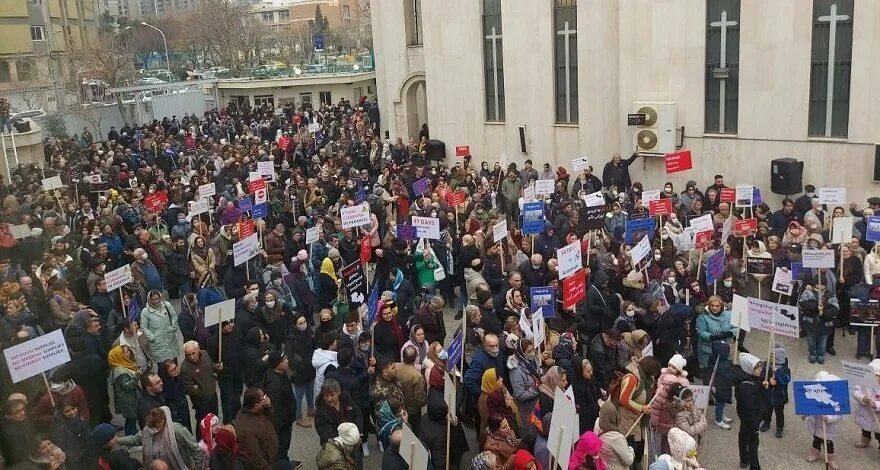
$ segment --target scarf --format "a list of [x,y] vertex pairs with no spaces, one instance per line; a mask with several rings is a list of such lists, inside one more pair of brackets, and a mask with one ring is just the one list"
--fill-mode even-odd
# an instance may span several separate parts
[[547,371],[541,379],[541,384],[539,388],[541,392],[550,397],[554,397],[555,391],[565,372],[558,366],[553,366]]
[[444,391],[445,387],[445,379],[444,375],[445,371],[445,367],[439,367],[440,365],[439,363],[432,368],[428,379],[428,383],[429,387],[440,391]]
[[504,387],[499,386],[499,388],[488,395],[486,402],[489,411],[489,415],[496,415],[505,417],[510,425],[510,426],[515,427],[519,425],[518,414],[518,410],[512,409],[507,404]]
[[506,308],[512,312],[520,313],[524,306],[521,302],[519,305],[514,304],[514,300],[513,296],[516,289],[508,289],[506,296]]
[[337,274],[336,274],[332,260],[329,258],[324,258],[321,264],[320,271],[321,274],[325,274],[331,278],[334,282],[338,280]]
[[377,436],[382,445],[387,449],[390,444],[390,437],[393,431],[401,425],[402,421],[399,417],[395,416],[387,400],[384,400],[379,410],[377,416],[377,423],[381,426]]
[[485,371],[482,376],[481,387],[481,392],[485,393],[490,394],[498,390],[502,387],[498,379],[497,372],[495,368],[490,368]]
[[209,413],[204,416],[200,423],[200,429],[202,438],[207,450],[207,456],[210,457],[213,453],[215,441],[213,430],[218,426],[218,418],[213,413]]
[[518,361],[520,367],[522,367],[531,375],[537,380],[541,380],[541,376],[534,362],[525,356],[524,352],[522,349],[522,340],[516,340],[515,343],[514,352],[515,356]]
[[197,243],[199,239],[202,239],[204,243],[204,237],[198,236],[193,240],[192,252],[198,256],[207,263],[208,259],[208,252],[209,248],[206,242],[203,245],[200,249]]
[[125,355],[123,348],[119,345],[116,345],[108,354],[108,362],[110,366],[126,369],[132,372],[137,371],[138,366],[136,362]]
[[397,319],[397,312],[396,303],[389,301],[383,305],[380,311],[385,308],[391,308],[394,313],[389,320],[382,319],[382,321],[388,325],[396,341],[396,344],[401,347],[407,341]]
[[418,358],[417,363],[421,364],[427,356],[428,352],[426,341],[423,340],[421,343],[417,342],[416,337],[416,331],[420,328],[424,330],[420,324],[415,324],[410,328],[409,341],[416,349],[418,353]]
[[143,455],[143,461],[150,462],[156,459],[160,459],[167,463],[172,470],[188,470],[189,466],[184,461],[179,451],[174,430],[174,423],[171,416],[170,409],[166,406],[159,407],[165,415],[166,419],[164,429],[160,432],[152,433],[147,427],[142,433]]
[[391,288],[392,295],[392,299],[396,301],[398,290],[404,280],[404,276],[402,272],[399,268],[396,268],[396,272],[394,282],[393,280]]

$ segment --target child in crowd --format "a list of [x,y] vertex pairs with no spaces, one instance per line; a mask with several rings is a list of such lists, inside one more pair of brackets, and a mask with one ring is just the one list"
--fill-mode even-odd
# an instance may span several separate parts
[[[651,416],[652,436],[654,440],[655,450],[666,452],[668,448],[667,434],[674,425],[674,420],[676,409],[674,402],[675,395],[670,392],[675,384],[686,388],[690,383],[687,378],[688,374],[685,370],[687,362],[680,354],[676,354],[669,361],[667,367],[663,368],[657,383],[657,391],[651,409]],[[661,446],[656,446],[657,442]]]
[[723,341],[716,341],[712,343],[712,351],[710,357],[709,363],[715,371],[714,375],[711,379],[711,392],[715,402],[715,425],[725,430],[730,430],[733,419],[724,415],[724,411],[727,404],[732,404],[733,392],[733,382],[734,366],[729,358],[730,350],[730,345]]
[[861,429],[861,440],[854,446],[858,448],[866,448],[870,446],[872,431],[875,438],[880,442],[880,359],[874,359],[867,365],[877,381],[878,385],[869,388],[861,385],[854,385],[852,393],[856,405],[855,414],[856,423]]
[[696,407],[693,391],[689,388],[675,383],[670,389],[670,393],[673,397],[674,421],[675,427],[685,431],[699,443],[701,436],[707,429],[707,423],[704,412]]
[[764,394],[768,404],[767,412],[762,423],[760,428],[761,432],[767,432],[770,428],[770,422],[774,412],[776,416],[776,426],[775,437],[780,439],[783,435],[784,425],[784,407],[789,402],[788,391],[788,385],[791,380],[791,373],[788,367],[788,361],[784,347],[781,343],[776,343],[773,353],[773,360],[771,372],[768,376],[768,385],[765,389]]
[[[841,419],[840,415],[813,415],[803,417],[806,423],[808,430],[813,437],[809,456],[804,460],[807,462],[814,462],[824,457],[821,453],[824,444],[827,456],[828,468],[834,470],[838,470],[839,467],[834,460],[835,448],[834,442],[839,432],[839,423]],[[818,381],[831,381],[840,380],[840,378],[825,371],[821,371],[813,378]]]

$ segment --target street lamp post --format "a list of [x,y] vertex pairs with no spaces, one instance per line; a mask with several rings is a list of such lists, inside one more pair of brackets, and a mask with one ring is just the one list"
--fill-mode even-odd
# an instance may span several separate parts
[[171,74],[170,62],[170,58],[168,50],[167,42],[165,34],[160,29],[145,22],[141,22],[140,24],[147,27],[157,31],[162,35],[163,41],[166,57],[166,63],[167,69]]

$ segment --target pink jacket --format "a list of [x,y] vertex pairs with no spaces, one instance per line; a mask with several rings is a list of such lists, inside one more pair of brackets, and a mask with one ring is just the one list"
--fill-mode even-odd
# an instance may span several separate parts
[[[820,438],[824,438],[830,441],[836,441],[839,433],[839,423],[842,417],[838,415],[822,415],[820,416],[806,416],[805,420],[808,430],[812,435]],[[827,437],[823,431],[823,421],[825,421],[825,429],[827,432]]]
[[[855,416],[856,424],[863,430],[874,432],[880,432],[880,425],[877,424],[880,419],[880,387],[871,389],[865,388],[859,385],[853,387],[852,395],[855,400]],[[866,405],[862,403],[863,398],[867,396],[872,400]]]
[[673,406],[674,397],[669,396],[669,389],[673,384],[678,383],[684,386],[689,386],[690,382],[686,377],[677,375],[670,373],[668,368],[662,368],[660,376],[658,380],[657,395],[651,406],[651,417],[650,421],[651,425],[657,428],[663,435],[667,434],[670,429],[675,426],[675,415],[677,408]]

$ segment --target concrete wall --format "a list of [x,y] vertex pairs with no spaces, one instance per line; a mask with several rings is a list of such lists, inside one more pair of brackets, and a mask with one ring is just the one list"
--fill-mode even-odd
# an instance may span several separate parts
[[276,105],[289,100],[293,102],[301,102],[300,93],[312,93],[312,104],[319,104],[320,92],[330,91],[332,101],[336,103],[343,98],[353,101],[360,96],[355,95],[357,89],[361,90],[362,95],[368,95],[368,87],[372,89],[374,95],[376,90],[376,83],[374,79],[349,82],[273,87],[259,86],[262,82],[250,82],[249,87],[239,88],[227,88],[220,84],[220,97],[223,107],[229,102],[232,96],[247,96],[252,106],[256,96],[273,96]]
[[[668,179],[681,188],[688,178],[707,185],[714,173],[724,173],[728,183],[750,183],[762,187],[766,199],[779,201],[770,194],[770,160],[787,155],[805,162],[804,184],[847,186],[850,200],[863,203],[866,197],[880,192],[872,181],[874,142],[880,142],[880,119],[873,116],[880,107],[880,96],[873,88],[880,78],[880,1],[856,0],[849,130],[847,139],[819,139],[807,137],[812,7],[806,0],[741,0],[740,29],[740,69],[738,135],[720,136],[704,133],[706,3],[700,0],[594,0],[578,2],[579,124],[557,125],[554,116],[552,1],[505,1],[503,7],[506,123],[485,123],[481,2],[470,0],[450,0],[424,3],[424,47],[406,47],[402,2],[373,2],[372,19],[383,130],[390,129],[392,137],[407,133],[407,114],[399,103],[399,91],[413,75],[426,74],[428,116],[432,137],[445,141],[450,150],[456,145],[470,145],[476,160],[507,161],[533,160],[568,167],[572,158],[586,153],[598,172],[614,151],[629,154],[635,148],[633,131],[625,122],[634,101],[675,101],[677,126],[685,126],[684,145],[694,151],[694,170],[667,179],[660,159],[650,157],[631,166],[633,178],[658,188]],[[518,126],[527,126],[528,154],[520,153],[518,131]],[[413,50],[418,50],[419,61],[409,60]]]

